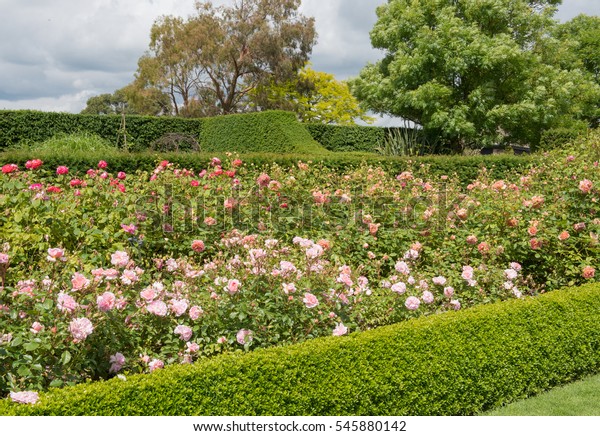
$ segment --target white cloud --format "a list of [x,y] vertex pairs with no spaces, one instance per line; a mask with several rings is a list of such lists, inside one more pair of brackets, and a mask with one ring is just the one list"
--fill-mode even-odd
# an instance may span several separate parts
[[[2,23],[0,27],[0,108],[25,108],[77,112],[81,110],[90,96],[113,91],[131,82],[137,66],[137,61],[148,47],[150,29],[155,19],[162,15],[174,15],[186,17],[194,12],[194,0],[139,0],[135,2],[120,0],[0,0]],[[381,52],[371,49],[369,33],[376,20],[375,8],[387,0],[304,0],[301,11],[306,15],[315,17],[319,38],[312,55],[313,68],[335,74],[340,79],[356,76],[364,65],[381,57]],[[564,0],[557,17],[564,21],[580,13],[600,14],[600,0]],[[216,0],[213,4],[226,4],[228,0]]]

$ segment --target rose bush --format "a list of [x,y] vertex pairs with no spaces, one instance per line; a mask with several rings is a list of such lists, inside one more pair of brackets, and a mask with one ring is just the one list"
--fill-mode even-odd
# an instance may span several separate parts
[[309,162],[299,162],[296,168],[246,166],[237,155],[226,161],[212,159],[205,168],[181,169],[163,160],[152,173],[124,174],[103,161],[85,174],[73,174],[66,168],[46,168],[39,159],[24,168],[8,164],[0,176],[0,281],[0,391],[4,394],[111,377],[118,373],[149,372],[179,361],[183,363],[229,350],[241,350],[297,342],[321,335],[340,335],[427,314],[536,293],[596,280],[598,245],[599,142],[597,134],[567,150],[543,156],[535,169],[498,181],[492,169],[484,170],[465,190],[453,174],[428,180],[427,169],[415,162],[413,170],[394,175],[368,165],[343,173],[330,173]]

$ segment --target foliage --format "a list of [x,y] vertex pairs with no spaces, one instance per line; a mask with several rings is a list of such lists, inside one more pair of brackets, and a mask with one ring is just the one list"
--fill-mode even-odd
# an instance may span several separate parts
[[[121,369],[134,373],[152,371],[158,363],[185,362],[228,351],[294,343],[320,336],[364,330],[417,317],[541,293],[597,280],[600,229],[597,168],[600,152],[597,132],[562,149],[538,158],[535,166],[521,173],[504,172],[501,180],[493,170],[482,169],[465,188],[457,174],[434,172],[435,160],[397,160],[408,166],[400,173],[365,164],[333,170],[315,162],[296,161],[296,167],[272,165],[258,167],[231,154],[183,169],[163,160],[150,172],[120,172],[111,157],[78,174],[65,165],[49,167],[49,162],[31,159],[21,167],[13,162],[2,166],[0,177],[0,280],[0,332],[6,345],[0,389],[4,392],[109,378]],[[110,370],[121,352],[119,370]]]
[[229,6],[214,7],[211,1],[197,2],[197,14],[186,20],[179,17],[165,16],[156,20],[151,31],[150,51],[139,60],[134,89],[155,89],[169,94],[175,114],[187,116],[210,116],[248,111],[249,107],[249,95],[256,87],[273,81],[277,83],[289,79],[306,62],[315,42],[314,19],[304,17],[298,11],[300,0],[240,0]]
[[315,142],[306,130],[296,119],[294,113],[277,111],[268,111],[266,112],[232,115],[205,119],[203,126],[203,132],[201,140],[203,150],[210,151],[253,152],[288,153],[309,153],[320,154],[328,152]]
[[300,120],[305,123],[317,123],[343,125],[354,125],[357,119],[370,123],[375,119],[368,116],[351,93],[347,83],[337,81],[333,75],[328,73],[315,71],[308,64],[299,71],[296,77],[280,85],[273,83],[256,90],[256,97],[262,107],[280,107],[296,112]]
[[[243,155],[244,162],[254,168],[267,170],[273,165],[288,169],[297,167],[298,162],[309,160],[325,173],[334,173],[350,171],[365,165],[373,167],[380,167],[390,174],[399,174],[410,169],[420,176],[435,180],[446,175],[454,175],[464,188],[473,181],[484,167],[495,177],[500,179],[510,177],[515,171],[524,171],[537,163],[537,158],[533,156],[498,155],[488,156],[428,156],[409,159],[402,157],[387,157],[371,153],[343,152],[307,155],[299,153],[247,153]],[[229,157],[225,152],[173,153],[134,152],[130,153],[118,151],[110,155],[111,166],[117,171],[132,173],[139,171],[153,172],[157,162],[167,160],[180,168],[203,168],[206,162],[215,156],[225,161]],[[89,152],[77,153],[34,152],[23,150],[0,152],[0,165],[14,163],[23,167],[28,160],[40,158],[50,167],[67,166],[75,172],[83,173],[96,165],[99,160],[106,160],[106,154]]]
[[40,143],[35,143],[25,148],[29,151],[36,154],[42,153],[55,154],[68,154],[73,152],[90,153],[99,153],[108,154],[116,152],[116,147],[107,140],[97,135],[83,132],[84,133],[68,134],[60,133]]
[[330,151],[339,152],[349,152],[353,151],[362,152],[375,152],[376,145],[385,137],[385,129],[377,127],[365,126],[348,126],[328,125],[317,123],[306,124],[307,129],[314,139]]
[[115,114],[131,114],[156,116],[171,113],[170,102],[169,96],[154,89],[145,90],[143,89],[135,89],[135,85],[131,84],[123,88],[117,90],[112,94],[107,93],[92,97],[87,100],[86,107],[80,112],[83,114],[106,115]]
[[[89,134],[96,135],[116,145],[121,127],[122,117],[118,115],[87,115],[23,110],[11,111],[0,111],[0,149],[9,146],[20,144],[30,145],[38,142],[42,142],[58,134]],[[134,149],[147,149],[156,140],[167,133],[179,133],[188,134],[197,138],[201,135],[202,127],[202,121],[177,118],[155,117],[132,115],[125,116],[128,141],[134,143]]]
[[167,368],[149,375],[135,376],[51,391],[42,395],[39,403],[33,406],[12,403],[8,400],[0,401],[0,415],[187,415],[191,416],[224,415],[352,415],[359,416],[472,415],[540,392],[597,371],[600,366],[600,355],[596,333],[600,327],[600,293],[597,284],[575,289],[568,289],[522,301],[512,301],[416,320],[341,338],[323,338],[293,346],[273,348],[246,354],[230,353],[190,365]]
[[428,136],[438,135],[455,150],[499,143],[539,144],[541,130],[554,127],[569,127],[576,119],[586,119],[597,110],[600,88],[578,70],[564,70],[548,61],[542,56],[548,33],[555,26],[552,17],[559,0],[540,0],[533,8],[528,0],[447,1],[443,0],[393,0],[378,8],[378,20],[371,33],[372,46],[387,51],[384,59],[374,64],[367,65],[352,83],[353,92],[362,103],[376,112],[400,116],[423,127]]

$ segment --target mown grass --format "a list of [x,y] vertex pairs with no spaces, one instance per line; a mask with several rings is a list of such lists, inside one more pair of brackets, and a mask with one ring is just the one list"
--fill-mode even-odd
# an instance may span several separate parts
[[556,388],[536,396],[510,404],[506,406],[489,412],[484,415],[491,416],[600,416],[600,373],[598,375],[586,378],[580,381]]

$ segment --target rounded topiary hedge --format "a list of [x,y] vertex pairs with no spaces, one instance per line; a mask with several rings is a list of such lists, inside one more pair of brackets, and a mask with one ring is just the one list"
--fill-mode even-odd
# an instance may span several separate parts
[[467,310],[422,318],[345,337],[322,338],[293,346],[223,355],[191,365],[173,366],[149,375],[135,375],[124,381],[119,379],[54,390],[42,395],[39,403],[33,406],[0,401],[0,414],[49,415],[429,415],[472,415],[529,396],[600,370],[600,285],[594,284],[575,289],[565,289],[537,297],[482,306]]

